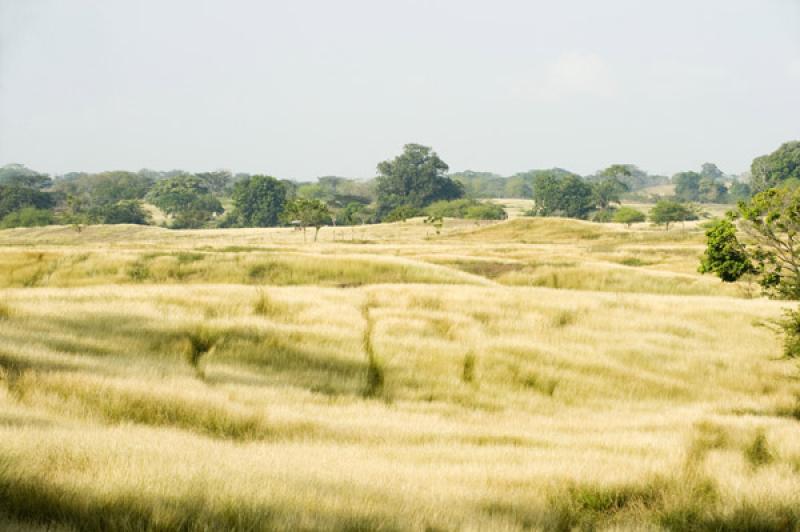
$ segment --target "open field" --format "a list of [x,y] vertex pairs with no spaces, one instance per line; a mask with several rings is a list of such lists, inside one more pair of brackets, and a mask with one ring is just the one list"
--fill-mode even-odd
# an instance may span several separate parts
[[134,226],[51,227],[0,231],[0,529],[43,530],[504,530],[535,529],[800,530],[800,382],[796,363],[780,359],[780,339],[770,325],[788,304],[760,298],[750,285],[729,285],[695,273],[704,238],[695,223],[669,230],[514,216],[507,222],[481,224],[447,219],[440,236],[418,218],[403,223],[322,230],[317,244],[290,229],[171,230]]

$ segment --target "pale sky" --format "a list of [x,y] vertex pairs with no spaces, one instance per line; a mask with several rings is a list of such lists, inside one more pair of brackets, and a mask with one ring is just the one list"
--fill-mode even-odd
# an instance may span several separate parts
[[711,161],[730,174],[747,170],[752,159],[800,136],[800,0],[393,0],[0,0],[0,164],[18,162],[48,173],[140,168],[202,170],[222,168],[303,180],[322,175],[373,177],[376,164],[399,153],[404,143],[431,144],[453,171],[472,169],[508,174],[529,169],[559,166],[587,175],[612,163],[633,163],[652,173],[672,174]]

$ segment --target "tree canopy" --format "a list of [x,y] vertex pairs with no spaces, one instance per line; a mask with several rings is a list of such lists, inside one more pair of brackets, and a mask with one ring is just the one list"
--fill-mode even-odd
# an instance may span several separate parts
[[285,206],[286,200],[286,191],[284,185],[273,176],[256,175],[245,178],[235,184],[232,195],[235,206],[235,214],[239,224],[249,227],[269,227],[278,225],[280,216]]
[[534,206],[531,213],[540,216],[562,216],[585,219],[594,208],[593,190],[590,184],[577,175],[571,174],[560,176],[552,174],[543,174],[536,177],[534,184]]
[[391,160],[380,162],[377,167],[379,174],[376,181],[376,188],[378,204],[378,214],[381,218],[400,205],[407,205],[417,209],[424,207],[437,200],[455,199],[464,196],[464,190],[462,185],[446,176],[449,167],[431,148],[417,144],[408,144],[404,146],[403,153]]
[[200,227],[216,213],[221,214],[224,210],[218,199],[213,196],[204,181],[195,176],[183,174],[157,182],[147,195],[148,200],[166,213],[174,216],[173,227],[178,228],[193,228]]
[[783,144],[778,149],[771,153],[754,159],[751,165],[751,186],[754,194],[784,184],[788,181],[800,181],[800,141],[792,141]]
[[668,230],[670,225],[675,222],[680,222],[697,219],[697,215],[685,205],[679,202],[668,200],[660,200],[653,208],[650,213],[650,218],[652,222],[658,225],[665,225],[665,229]]

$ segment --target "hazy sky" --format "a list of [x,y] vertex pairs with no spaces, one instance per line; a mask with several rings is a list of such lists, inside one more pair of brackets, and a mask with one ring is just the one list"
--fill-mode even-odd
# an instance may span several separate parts
[[454,171],[468,168],[508,174],[533,168],[559,166],[586,174],[616,162],[632,162],[651,172],[671,174],[713,160],[726,172],[746,171],[753,157],[771,151],[786,140],[800,139],[800,0],[393,0],[251,0],[0,0],[0,164],[19,162],[49,173],[141,168],[198,170],[224,168],[305,180],[321,175],[373,177],[376,163],[397,154],[406,142],[432,145]]

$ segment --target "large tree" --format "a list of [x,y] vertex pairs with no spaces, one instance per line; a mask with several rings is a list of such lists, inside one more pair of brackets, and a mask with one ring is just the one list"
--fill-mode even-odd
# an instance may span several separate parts
[[573,174],[559,175],[549,173],[538,175],[534,180],[534,187],[533,191],[534,207],[531,214],[542,216],[561,216],[584,219],[594,209],[595,203],[593,199],[593,189],[591,185],[579,176]]
[[297,224],[303,231],[304,240],[305,242],[306,227],[315,227],[314,241],[317,241],[318,234],[321,227],[332,223],[332,217],[329,209],[326,204],[318,200],[301,198],[297,198],[287,205],[283,215],[288,223]]
[[660,200],[653,208],[650,213],[650,218],[652,222],[658,225],[664,225],[666,230],[669,230],[669,225],[675,222],[680,222],[697,219],[697,215],[689,208],[685,205],[679,202],[668,200]]
[[773,187],[779,186],[789,180],[800,180],[800,141],[792,141],[783,144],[776,150],[770,154],[759,157],[753,160],[751,167],[751,186],[754,193],[761,192]]
[[246,178],[236,183],[233,192],[233,198],[239,223],[244,226],[255,227],[268,227],[278,225],[280,215],[284,208],[286,201],[286,191],[284,185],[274,177],[262,175],[255,175]]
[[376,185],[378,205],[378,214],[381,218],[394,209],[402,205],[407,205],[414,208],[422,208],[437,200],[447,200],[462,197],[464,193],[462,184],[445,176],[449,166],[429,147],[416,144],[408,144],[404,146],[403,153],[391,160],[380,162],[377,167],[379,174]]
[[184,174],[180,174],[173,177],[160,181],[149,191],[147,198],[152,203],[168,214],[174,216],[173,227],[178,228],[193,228],[200,227],[214,215],[222,213],[224,209],[220,203],[210,192],[207,185],[200,179],[195,176]]

